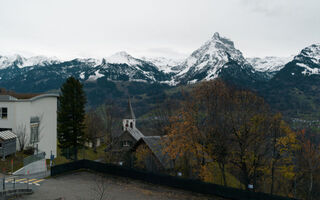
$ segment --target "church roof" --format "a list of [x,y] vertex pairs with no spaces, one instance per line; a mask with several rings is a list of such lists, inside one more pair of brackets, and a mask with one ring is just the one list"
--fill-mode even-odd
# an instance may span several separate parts
[[136,128],[129,128],[128,126],[127,130],[136,140],[137,141],[145,136]]
[[130,97],[128,99],[128,105],[125,115],[125,119],[135,119],[135,115],[132,108]]

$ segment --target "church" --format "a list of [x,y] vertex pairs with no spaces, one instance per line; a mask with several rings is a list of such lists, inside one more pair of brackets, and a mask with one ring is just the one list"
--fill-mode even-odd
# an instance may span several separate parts
[[137,158],[135,157],[137,152],[141,148],[146,150],[146,154],[144,155],[143,162],[144,168],[149,171],[155,172],[159,172],[174,168],[168,156],[162,153],[164,147],[161,140],[161,136],[145,136],[136,126],[136,118],[132,108],[131,101],[129,97],[126,113],[122,121],[122,132],[119,136],[115,138],[112,148],[112,153],[117,159],[117,163],[121,165],[125,165],[130,167],[134,167]]
[[124,159],[126,153],[130,151],[130,150],[140,139],[144,137],[144,135],[137,129],[136,124],[136,118],[132,108],[131,101],[129,97],[128,102],[128,106],[123,120],[122,121],[122,130],[121,134],[117,137],[116,136],[115,141],[112,147],[112,152],[117,155],[119,159],[118,160]]

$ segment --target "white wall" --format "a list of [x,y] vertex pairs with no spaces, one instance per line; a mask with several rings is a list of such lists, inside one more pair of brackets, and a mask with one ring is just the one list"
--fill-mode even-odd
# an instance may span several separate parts
[[30,139],[30,118],[38,116],[41,120],[39,130],[40,131],[38,147],[40,151],[44,151],[46,154],[46,159],[50,158],[51,153],[56,156],[57,154],[57,96],[52,95],[49,95],[39,98],[36,97],[28,100],[21,100],[9,102],[0,102],[0,107],[8,107],[8,119],[0,119],[0,128],[12,128],[13,132],[15,133],[19,126],[26,126],[27,144],[26,146],[28,146]]
[[16,115],[16,111],[15,102],[0,102],[0,107],[7,107],[8,109],[8,118],[6,119],[0,119],[0,128],[9,128],[13,129],[13,128],[15,125],[16,117],[15,119]]

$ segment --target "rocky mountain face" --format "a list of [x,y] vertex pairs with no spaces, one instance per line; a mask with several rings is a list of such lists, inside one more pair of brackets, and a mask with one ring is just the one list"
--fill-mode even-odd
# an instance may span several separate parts
[[320,44],[314,44],[305,48],[290,62],[285,65],[264,87],[260,89],[260,92],[277,110],[288,113],[292,116],[298,116],[301,114],[308,116],[318,113],[319,115],[320,107]]
[[193,83],[198,82],[204,80],[211,80],[220,77],[228,80],[236,84],[240,83],[245,85],[250,84],[263,79],[263,75],[255,70],[250,64],[243,56],[241,52],[235,48],[234,43],[230,40],[226,38],[219,35],[219,33],[215,33],[212,38],[203,45],[198,49],[193,52],[182,64],[177,67],[181,71],[176,74],[174,78],[176,83]]
[[69,76],[73,76],[84,82],[96,81],[102,78],[112,81],[125,81],[146,82],[150,83],[170,80],[170,76],[159,70],[156,66],[149,62],[137,59],[124,52],[120,52],[112,56],[99,60],[90,58],[88,59],[76,59],[68,61],[54,61],[43,59],[34,61],[34,64],[29,66],[30,60],[19,56],[14,59],[7,60],[3,57],[2,57],[0,68],[0,86],[20,92],[41,92],[59,88],[62,82]]
[[[263,81],[270,76],[266,75],[271,69],[263,71],[258,61],[252,64],[245,59],[240,51],[234,47],[234,43],[230,40],[215,33],[212,38],[203,45],[184,60],[176,60],[164,58],[148,58],[144,57],[140,59],[134,57],[125,52],[119,52],[111,56],[101,59],[87,58],[89,59],[76,59],[68,61],[62,61],[57,59],[40,56],[27,58],[17,55],[9,57],[4,56],[0,56],[0,84],[4,87],[20,91],[29,91],[31,86],[25,87],[27,83],[32,85],[32,91],[41,91],[59,88],[59,83],[69,76],[74,76],[84,82],[96,81],[102,78],[111,81],[123,81],[153,83],[165,84],[173,86],[180,84],[187,84],[194,83],[205,80],[210,80],[219,77],[227,79],[231,81],[235,84],[240,84],[245,85],[252,84],[258,81]],[[37,85],[41,82],[41,86]]]
[[76,59],[65,61],[54,58],[49,58],[42,56],[27,58],[18,55],[10,56],[0,56],[0,87],[21,92],[44,92],[52,90],[58,90],[67,77],[74,76],[84,83],[89,100],[89,104],[96,105],[103,103],[107,99],[119,99],[129,94],[138,96],[147,104],[152,104],[165,98],[165,90],[181,85],[186,85],[217,78],[221,78],[239,87],[253,89],[266,98],[271,105],[285,112],[289,110],[296,112],[303,109],[309,112],[313,109],[317,110],[320,100],[320,64],[320,44],[315,44],[305,48],[295,57],[281,58],[276,57],[254,58],[245,58],[231,40],[216,33],[211,38],[184,60],[176,60],[164,58],[136,58],[125,52],[119,52],[111,56],[100,59],[89,58],[85,59]]

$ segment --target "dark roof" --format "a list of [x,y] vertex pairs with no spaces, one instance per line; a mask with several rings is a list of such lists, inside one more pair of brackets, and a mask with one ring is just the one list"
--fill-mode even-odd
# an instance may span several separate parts
[[13,97],[17,99],[29,99],[34,97],[37,96],[41,95],[41,93],[17,93],[13,91],[7,90],[3,89],[5,88],[0,88],[0,95],[7,95]]
[[124,119],[135,119],[135,115],[132,108],[130,97],[128,99],[128,105],[125,115]]
[[162,141],[160,136],[144,136],[146,137],[142,137],[139,141],[134,147],[134,149],[142,142],[144,142],[149,148],[160,162],[165,169],[169,169],[173,167],[172,166],[170,160],[171,160],[169,156],[165,153],[163,153],[164,147],[164,145]]

